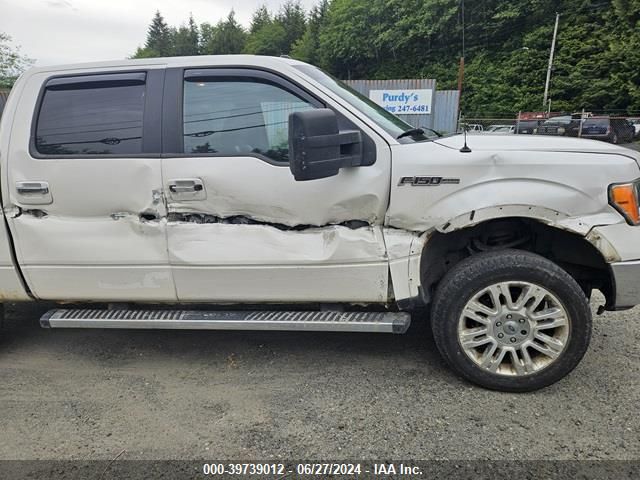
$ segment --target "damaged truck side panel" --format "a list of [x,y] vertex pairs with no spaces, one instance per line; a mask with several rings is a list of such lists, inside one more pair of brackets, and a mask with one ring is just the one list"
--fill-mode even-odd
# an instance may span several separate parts
[[10,240],[7,233],[4,222],[0,226],[0,301],[22,301],[31,300],[20,277],[14,265],[15,260],[11,252]]
[[[360,169],[344,170],[334,177],[305,183],[292,181],[288,165],[275,165],[257,157],[194,157],[166,158],[161,161],[166,185],[176,178],[191,178],[203,183],[203,188],[196,200],[191,193],[172,192],[166,187],[169,218],[167,233],[169,255],[179,301],[240,301],[248,297],[258,301],[324,301],[385,303],[388,295],[388,269],[382,226],[388,199],[390,164],[388,148],[379,148],[375,165]],[[202,214],[220,219],[241,218],[236,224],[171,221],[174,214],[186,216]]]
[[[434,233],[448,234],[502,218],[527,218],[579,236],[597,248],[607,263],[636,260],[634,244],[639,235],[609,203],[605,186],[639,177],[634,155],[602,143],[565,139],[551,139],[471,136],[471,153],[460,152],[461,138],[456,136],[431,141],[397,140],[385,122],[395,122],[327,77],[320,81],[316,69],[292,60],[237,56],[147,60],[32,70],[20,78],[8,102],[0,134],[3,166],[2,193],[6,216],[15,246],[16,268],[8,253],[2,266],[10,297],[28,297],[20,282],[21,273],[34,297],[51,300],[266,302],[306,302],[385,303],[420,298],[425,265],[420,263]],[[36,124],[46,90],[56,91],[95,76],[110,89],[108,75],[126,75],[125,84],[145,84],[141,155],[65,155],[62,149],[49,156],[35,156]],[[340,129],[358,130],[375,160],[360,167],[340,168],[336,175],[300,183],[292,177],[288,162],[271,158],[262,143],[281,150],[284,144],[274,141],[286,133],[287,113],[301,106],[330,109],[338,116]],[[207,103],[208,82],[220,81],[225,95],[217,98],[219,112],[232,111],[235,78],[200,78],[218,67],[236,75],[257,76],[249,83],[267,84],[296,101],[259,100],[250,110],[247,93],[238,96],[244,103],[230,115],[211,118],[200,111],[184,112],[187,90],[197,95],[197,105]],[[131,139],[115,127],[115,133],[96,139],[99,145],[112,146]],[[47,186],[42,198],[20,190],[22,184]],[[64,140],[64,133],[55,126],[46,135]],[[223,132],[231,132],[224,142],[215,143]],[[269,77],[282,79],[272,86]]]
[[303,230],[283,230],[267,225],[245,225],[214,223],[171,222],[168,227],[170,259],[177,290],[178,299],[182,301],[201,301],[244,302],[247,298],[263,302],[346,302],[383,303],[387,301],[388,271],[382,233],[379,226],[370,226],[353,229],[343,226],[310,227]]
[[[393,147],[393,178],[397,180],[410,175],[443,175],[459,181],[458,185],[424,186],[397,185],[392,189],[388,220],[390,226],[420,232],[435,229],[448,232],[494,218],[509,216],[535,218],[545,223],[574,231],[582,236],[598,224],[618,223],[621,219],[608,203],[607,192],[597,185],[601,182],[609,184],[623,181],[638,175],[637,166],[624,157],[611,155],[607,159],[612,168],[606,172],[602,172],[600,163],[587,156],[574,152],[563,153],[562,163],[555,164],[549,160],[557,155],[530,147],[525,151],[496,152],[477,148],[467,154],[461,154],[457,149],[443,148],[427,161],[418,150],[419,144]],[[602,223],[574,225],[567,221],[572,218],[583,220],[599,214],[595,220]],[[473,137],[474,143],[486,140],[481,137]],[[416,213],[416,203],[420,206]]]
[[[528,136],[430,136],[420,128],[414,128],[319,69],[291,59],[254,56],[198,56],[31,69],[16,82],[0,124],[1,193],[4,224],[0,226],[0,300],[49,300],[61,302],[109,302],[112,308],[56,308],[42,316],[43,328],[136,328],[236,330],[288,330],[405,333],[414,317],[429,309],[434,340],[444,359],[462,376],[487,388],[525,392],[549,385],[571,372],[586,352],[591,334],[590,293],[598,288],[606,298],[605,310],[625,309],[640,304],[640,155],[624,148],[581,139]],[[235,307],[147,308],[143,304],[231,304]],[[293,307],[252,307],[247,305],[283,303]]]
[[[35,158],[30,150],[32,128],[14,128],[3,168],[9,187],[3,191],[5,205],[17,206],[19,210],[7,219],[14,240],[17,260],[32,292],[37,298],[49,300],[82,300],[175,301],[176,297],[166,249],[166,209],[159,192],[162,188],[161,166],[158,159],[138,156],[115,158],[71,156],[66,158]],[[14,113],[13,125],[31,126],[42,86],[50,76],[44,73],[29,76],[11,98],[20,105]],[[45,182],[51,199],[18,190],[17,183],[34,181]],[[88,118],[83,130],[92,131]],[[37,216],[30,213],[35,208],[43,213]],[[58,139],[59,130],[51,132]]]
[[2,208],[3,218],[0,224],[0,296],[3,301],[28,301],[33,298],[29,293],[27,284],[18,269],[15,254],[14,241],[7,228],[7,219],[13,217],[20,210],[11,206],[4,194],[8,190],[7,159],[8,161],[7,148],[11,137],[12,127],[12,119],[15,112],[17,91],[21,88],[19,82],[7,103],[0,119],[0,189],[3,194],[0,200],[0,204]]

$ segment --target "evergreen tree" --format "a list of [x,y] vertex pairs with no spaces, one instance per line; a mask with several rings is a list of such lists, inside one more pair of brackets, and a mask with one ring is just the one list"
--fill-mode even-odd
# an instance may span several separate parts
[[205,40],[203,53],[215,55],[220,54],[237,54],[242,52],[245,46],[247,35],[243,27],[239,24],[235,18],[235,12],[232,10],[224,21],[220,21],[215,27],[208,25],[203,25],[203,40]]
[[173,50],[175,55],[180,56],[198,55],[200,51],[200,38],[199,29],[191,14],[190,16],[187,25],[182,25],[175,33]]
[[250,34],[254,34],[264,26],[269,24],[272,22],[272,18],[271,14],[265,5],[262,5],[253,13],[249,31]]
[[159,10],[157,10],[148,29],[147,36],[144,47],[138,49],[133,57],[138,58],[165,56],[169,56],[173,54],[173,43],[174,39],[171,30],[165,21]]
[[255,32],[249,36],[244,49],[245,53],[260,55],[264,55],[279,56],[286,53],[284,49],[287,38],[287,33],[281,23],[273,21],[264,25]]
[[[640,0],[467,0],[465,6],[465,80],[462,101],[463,110],[468,117],[475,114],[512,115],[519,110],[541,110],[546,72],[556,10],[561,16],[550,95],[553,110],[599,110],[640,111]],[[248,32],[239,25],[233,13],[215,24],[203,23],[200,28],[199,52],[209,54],[244,52],[265,55],[290,54],[302,60],[321,66],[340,78],[436,78],[440,89],[457,88],[458,59],[462,54],[461,0],[319,0],[307,18],[298,0],[286,0],[275,16],[263,5],[254,11]],[[193,21],[178,29],[174,37],[158,11],[149,29],[145,46],[136,52],[135,57],[193,53],[199,30]]]
[[326,22],[327,13],[329,6],[329,0],[322,0],[319,4],[313,7],[310,13],[305,32],[294,44],[291,50],[291,56],[302,61],[317,65],[323,65],[327,63],[326,60],[327,55],[324,55],[320,47],[320,34]]
[[376,40],[373,21],[371,15],[373,4],[378,0],[333,0],[330,5],[326,26],[320,34],[320,47],[322,51],[328,52],[327,61],[323,66],[341,78],[363,78],[370,77],[378,55],[374,47]]
[[211,24],[207,22],[205,22],[200,25],[200,36],[199,49],[200,53],[205,55],[209,55],[213,54],[212,49],[213,44],[216,31],[216,26]]
[[306,27],[305,13],[299,1],[300,0],[287,0],[280,9],[274,20],[274,21],[282,26],[285,32],[285,35],[281,49],[284,54],[289,54],[294,43],[304,35]]

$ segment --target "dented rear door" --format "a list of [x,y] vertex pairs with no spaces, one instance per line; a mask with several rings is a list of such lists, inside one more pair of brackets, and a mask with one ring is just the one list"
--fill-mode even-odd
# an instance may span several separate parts
[[388,294],[388,269],[382,232],[382,224],[387,204],[390,166],[389,148],[381,141],[366,137],[368,152],[376,156],[376,163],[367,167],[344,169],[333,178],[296,183],[288,166],[288,115],[295,111],[324,107],[324,102],[276,73],[246,68],[219,69],[168,69],[165,92],[164,127],[165,154],[162,163],[168,211],[167,233],[169,254],[179,299],[187,301],[271,302],[312,301],[350,302],[385,302]]
[[164,68],[132,70],[117,69],[106,72],[65,72],[61,76],[38,72],[27,80],[15,120],[16,125],[32,125],[31,132],[26,128],[16,128],[10,142],[8,177],[10,208],[9,223],[15,243],[18,262],[33,293],[39,298],[57,300],[166,301],[176,300],[175,290],[169,266],[166,239],[166,209],[162,198],[160,118]]

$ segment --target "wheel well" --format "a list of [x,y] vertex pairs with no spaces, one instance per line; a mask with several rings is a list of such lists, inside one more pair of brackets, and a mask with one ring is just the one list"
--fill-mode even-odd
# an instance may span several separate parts
[[607,300],[607,306],[614,304],[614,287],[608,265],[599,251],[582,236],[550,226],[536,220],[524,218],[505,218],[486,221],[474,226],[448,233],[434,232],[425,246],[421,258],[421,282],[423,291],[428,299],[432,299],[435,288],[442,277],[457,263],[467,257],[482,252],[511,248],[524,250],[539,254],[558,264],[574,278],[589,298],[593,289],[601,290]]

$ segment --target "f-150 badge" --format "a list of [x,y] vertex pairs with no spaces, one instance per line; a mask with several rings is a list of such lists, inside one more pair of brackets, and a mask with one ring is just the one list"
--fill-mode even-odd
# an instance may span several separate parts
[[410,185],[413,186],[436,186],[454,184],[460,184],[460,178],[447,178],[436,176],[412,176],[410,177],[401,177],[398,186]]

